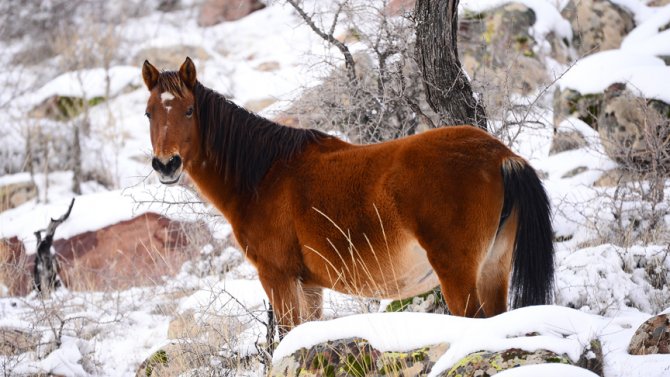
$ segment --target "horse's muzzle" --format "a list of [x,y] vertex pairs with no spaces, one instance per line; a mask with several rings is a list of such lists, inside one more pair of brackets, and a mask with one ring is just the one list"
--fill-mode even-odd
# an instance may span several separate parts
[[155,156],[152,160],[152,166],[155,171],[159,174],[159,180],[164,184],[172,184],[177,183],[181,175],[182,169],[182,158],[178,155],[173,155],[170,159],[166,161]]

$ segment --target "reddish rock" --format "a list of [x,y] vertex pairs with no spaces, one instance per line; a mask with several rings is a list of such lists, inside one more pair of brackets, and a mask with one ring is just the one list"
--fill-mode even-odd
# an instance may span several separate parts
[[255,11],[265,8],[266,5],[257,0],[208,0],[202,5],[198,20],[198,24],[203,27],[213,26],[223,21],[234,21],[242,18]]
[[33,256],[27,257],[25,253],[25,249],[23,243],[16,237],[0,240],[0,285],[5,285],[8,290],[7,295],[14,296],[26,295],[31,289],[32,274],[31,274],[34,258]]
[[[95,231],[86,232],[67,239],[56,239],[53,244],[60,266],[60,275],[67,287],[73,290],[90,290],[123,289],[131,286],[150,285],[162,282],[162,276],[173,275],[178,272],[184,262],[192,258],[199,248],[193,246],[193,233],[202,232],[204,225],[200,223],[185,223],[168,219],[154,213],[146,213],[130,220],[121,222]],[[25,295],[31,290],[32,272],[34,261],[34,255],[26,256],[22,242],[15,238],[0,241],[0,253],[7,256],[0,270],[0,281],[7,286],[9,295]]]
[[391,0],[386,6],[384,11],[388,15],[393,16],[397,16],[405,14],[407,12],[413,12],[415,5],[416,0]]

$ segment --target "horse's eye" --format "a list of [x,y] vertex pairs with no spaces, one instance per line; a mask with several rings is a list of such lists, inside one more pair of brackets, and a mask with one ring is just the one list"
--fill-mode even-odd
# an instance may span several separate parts
[[145,112],[145,116],[149,119],[151,119],[151,114],[149,112]]
[[187,118],[191,118],[193,114],[194,110],[193,107],[189,107],[186,111],[185,115],[186,115]]

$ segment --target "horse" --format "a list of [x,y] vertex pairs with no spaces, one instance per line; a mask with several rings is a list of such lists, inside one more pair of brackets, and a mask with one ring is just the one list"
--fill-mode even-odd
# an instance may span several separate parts
[[444,127],[377,144],[354,145],[318,130],[286,127],[248,111],[198,82],[194,62],[188,56],[177,71],[161,71],[145,60],[141,71],[149,94],[145,114],[149,119],[153,156],[151,164],[162,184],[175,185],[186,172],[204,198],[213,204],[231,224],[234,235],[247,259],[255,268],[273,309],[282,335],[301,322],[321,318],[323,288],[363,297],[395,299],[410,297],[440,286],[450,314],[472,317],[490,317],[506,311],[509,302],[513,308],[551,303],[553,294],[554,258],[549,199],[537,174],[529,163],[487,132],[469,125]]

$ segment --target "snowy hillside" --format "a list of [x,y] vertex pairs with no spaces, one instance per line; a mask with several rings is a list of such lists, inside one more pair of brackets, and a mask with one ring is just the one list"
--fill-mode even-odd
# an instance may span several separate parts
[[[35,194],[14,207],[0,203],[0,240],[19,240],[28,256],[36,253],[35,231],[46,228],[51,218],[61,217],[73,197],[77,199],[70,218],[57,229],[56,238],[67,239],[151,213],[207,229],[207,239],[198,239],[198,257],[180,267],[178,274],[144,286],[96,291],[61,289],[45,300],[33,292],[26,296],[10,296],[10,283],[18,276],[0,272],[0,372],[4,375],[131,376],[156,352],[174,344],[207,344],[183,375],[263,376],[266,370],[267,299],[254,270],[232,239],[230,225],[197,196],[187,180],[172,188],[161,185],[152,171],[148,120],[144,116],[148,93],[141,79],[141,63],[148,58],[161,69],[175,70],[188,54],[196,63],[199,81],[265,117],[278,117],[310,88],[314,88],[344,63],[340,52],[317,36],[286,1],[266,1],[267,6],[242,18],[206,27],[197,24],[202,0],[148,1],[127,0],[69,10],[70,18],[55,28],[78,27],[82,35],[51,43],[52,51],[33,62],[24,58],[40,32],[0,38],[0,60],[7,69],[0,70],[0,199],[5,200],[5,187],[22,184]],[[660,183],[661,200],[650,200],[651,178],[621,179],[615,184],[600,184],[620,165],[609,157],[598,131],[573,115],[559,117],[552,104],[555,91],[575,91],[586,97],[604,92],[610,85],[624,81],[633,94],[670,104],[670,5],[659,6],[645,0],[611,0],[631,16],[634,26],[618,48],[581,57],[570,43],[564,48],[569,59],[562,61],[554,53],[554,40],[572,40],[574,31],[561,13],[568,0],[521,0],[536,16],[533,27],[527,31],[537,43],[532,55],[540,59],[550,79],[528,93],[508,93],[514,110],[490,118],[491,130],[539,171],[551,200],[556,252],[555,306],[519,309],[491,319],[473,319],[422,313],[382,313],[384,302],[326,291],[324,314],[328,322],[304,324],[289,334],[276,350],[274,360],[318,343],[348,337],[362,337],[381,350],[403,351],[447,341],[452,347],[437,361],[431,375],[448,370],[458,359],[474,351],[518,347],[526,350],[547,349],[577,360],[583,345],[598,337],[603,343],[605,377],[670,376],[670,355],[631,356],[626,348],[637,327],[655,314],[670,312],[670,185],[666,174]],[[356,21],[361,30],[374,23],[362,12],[384,9],[387,1],[359,2],[360,18],[347,14],[332,33],[345,39],[354,53],[365,52],[368,46],[351,31]],[[330,25],[338,1],[303,1],[319,25]],[[508,0],[461,1],[460,15],[464,18],[512,2]],[[578,134],[583,143],[569,150],[554,152],[556,134]],[[60,2],[30,8],[44,26]],[[70,153],[75,128],[82,148],[79,155]],[[77,158],[83,173],[78,189],[73,185]],[[534,374],[564,373],[561,365]],[[177,4],[166,10],[159,9],[167,3]],[[10,254],[10,248],[0,247],[0,253]],[[520,336],[537,331],[541,336]],[[340,129],[325,129],[336,135]]]

